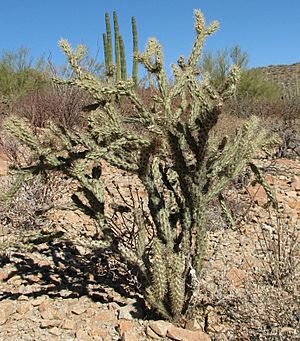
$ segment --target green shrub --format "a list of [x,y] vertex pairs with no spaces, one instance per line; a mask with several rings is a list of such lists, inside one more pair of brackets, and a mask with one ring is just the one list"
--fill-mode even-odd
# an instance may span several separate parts
[[[239,69],[232,66],[222,87],[217,90],[206,77],[200,82],[197,66],[205,38],[213,33],[219,26],[216,21],[206,27],[202,12],[195,10],[196,35],[191,54],[186,59],[181,55],[177,65],[173,65],[174,82],[169,83],[163,67],[162,46],[154,39],[149,39],[144,52],[138,55],[138,60],[155,79],[157,87],[149,107],[145,105],[135,88],[132,80],[104,83],[92,74],[85,72],[78,63],[80,55],[78,49],[74,52],[66,40],[61,40],[60,45],[74,71],[74,77],[68,80],[55,79],[59,83],[65,83],[85,89],[99,104],[99,108],[91,113],[86,130],[72,132],[51,123],[49,127],[55,137],[56,147],[50,148],[40,143],[25,124],[12,117],[6,123],[6,128],[36,153],[36,162],[25,169],[14,169],[15,173],[35,174],[59,169],[67,175],[78,180],[78,191],[71,196],[76,205],[96,220],[104,234],[107,247],[116,249],[128,266],[137,269],[145,301],[150,308],[156,310],[164,318],[177,321],[184,315],[188,314],[197,293],[198,278],[201,274],[206,246],[206,214],[208,206],[214,198],[218,197],[227,184],[241,172],[253,156],[254,151],[266,142],[266,132],[258,126],[258,118],[252,117],[231,140],[225,137],[220,141],[212,143],[210,133],[217,121],[223,104],[234,92],[239,76]],[[134,207],[132,212],[136,226],[133,243],[127,244],[111,229],[105,217],[103,189],[101,185],[101,160],[138,176],[148,194],[148,206],[151,218],[147,220],[138,207]],[[124,102],[131,107],[131,116],[122,116],[122,106]],[[136,133],[136,126],[141,127],[147,134]],[[112,101],[116,95],[124,98],[119,102]],[[148,224],[152,224],[153,233],[148,233]]]
[[45,69],[45,64],[42,58],[38,60],[34,63],[32,58],[30,58],[28,49],[20,48],[17,52],[7,51],[2,53],[0,61],[0,94],[3,96],[14,99],[18,98],[31,91],[39,89],[45,86],[45,85],[50,79],[46,76]]
[[230,65],[237,65],[241,70],[241,77],[237,88],[236,97],[238,101],[243,101],[245,97],[254,100],[262,99],[273,100],[277,100],[282,96],[282,92],[280,88],[276,83],[266,80],[261,70],[257,69],[247,69],[248,61],[248,54],[240,50],[240,46],[236,46],[230,49],[218,50],[214,56],[211,52],[206,52],[203,56],[199,64],[199,67],[202,73],[207,73],[213,84],[217,87],[221,87],[227,77],[230,70]]
[[261,70],[255,69],[245,70],[241,75],[241,79],[238,87],[237,88],[237,98],[241,100],[246,97],[252,99],[256,99],[278,100],[282,95],[282,91],[276,83],[266,80]]

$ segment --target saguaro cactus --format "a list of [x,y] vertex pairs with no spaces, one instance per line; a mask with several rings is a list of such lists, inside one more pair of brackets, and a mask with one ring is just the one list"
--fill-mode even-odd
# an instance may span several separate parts
[[138,43],[137,30],[135,17],[133,15],[132,20],[132,27],[133,45],[133,60],[132,75],[132,79],[136,87],[137,87],[138,83]]
[[105,60],[107,61],[106,68],[106,72],[108,76],[111,76],[113,73],[113,62],[112,47],[112,43],[111,30],[109,14],[107,13],[105,13],[106,33],[106,39],[103,40],[105,41],[104,46]]
[[[35,151],[39,156],[36,162],[24,171],[38,172],[58,169],[78,180],[86,200],[82,201],[79,196],[72,196],[75,203],[96,220],[104,231],[109,230],[103,211],[103,197],[100,184],[101,168],[98,160],[103,159],[112,165],[138,175],[148,194],[148,204],[154,231],[151,236],[146,233],[145,225],[150,220],[137,219],[136,243],[123,244],[119,237],[110,232],[109,237],[115,240],[119,253],[128,265],[138,269],[146,302],[167,319],[177,320],[186,313],[193,297],[197,279],[201,274],[202,264],[206,242],[206,211],[213,198],[217,197],[228,183],[242,171],[253,155],[254,150],[266,143],[266,132],[258,126],[258,118],[252,117],[232,140],[225,138],[215,145],[211,142],[210,133],[217,121],[223,104],[233,93],[239,77],[239,70],[234,66],[222,88],[215,89],[204,75],[200,82],[197,66],[205,39],[219,27],[216,21],[206,27],[202,13],[198,9],[195,13],[196,35],[192,50],[188,58],[181,57],[173,68],[174,82],[169,83],[163,67],[162,46],[154,39],[149,39],[144,52],[138,55],[138,60],[156,80],[157,87],[152,108],[145,105],[135,89],[134,82],[122,80],[104,84],[95,76],[87,73],[77,64],[76,54],[65,39],[60,44],[76,74],[73,79],[55,81],[81,87],[90,93],[102,106],[101,110],[92,112],[85,131],[72,132],[49,125],[61,149],[55,150],[40,145],[35,137],[16,120],[7,121],[6,128]],[[123,117],[121,107],[110,104],[116,95],[127,98],[127,104],[132,106],[132,117]],[[137,126],[149,132],[144,135],[135,130]]]
[[[103,33],[103,41],[104,53],[106,69],[106,73],[108,78],[113,77],[117,80],[126,80],[127,78],[126,61],[125,48],[123,39],[119,32],[119,27],[117,14],[114,10],[113,14],[114,28],[115,65],[113,65],[112,41],[111,36],[111,31],[109,15],[107,12],[105,15],[106,29],[106,33]],[[136,87],[138,83],[138,47],[137,34],[136,21],[134,17],[132,17],[132,23],[133,45],[133,58],[132,77]]]
[[115,49],[115,56],[116,74],[116,80],[120,80],[121,78],[121,66],[120,58],[121,60],[120,50],[119,39],[120,41],[119,31],[118,20],[116,12],[114,10],[113,14],[114,26],[114,31]]
[[121,79],[125,81],[126,80],[127,80],[126,60],[125,53],[125,48],[122,36],[119,36],[120,53],[121,65]]

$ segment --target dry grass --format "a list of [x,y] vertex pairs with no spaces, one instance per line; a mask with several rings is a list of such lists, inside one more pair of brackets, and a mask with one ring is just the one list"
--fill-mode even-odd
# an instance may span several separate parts
[[[232,264],[225,265],[224,271],[218,271],[213,281],[213,285],[203,280],[201,296],[202,300],[199,305],[201,313],[205,318],[207,331],[213,333],[215,340],[299,340],[300,334],[300,224],[291,224],[289,220],[283,220],[282,213],[273,209],[271,213],[272,219],[268,225],[262,223],[257,225],[255,230],[256,238],[256,247],[251,255],[247,254],[243,260],[248,263],[248,258],[257,260],[253,263],[246,264],[248,270],[242,274],[239,285],[233,285],[226,275],[226,267],[231,268]],[[242,254],[244,250],[244,245],[240,245]]]

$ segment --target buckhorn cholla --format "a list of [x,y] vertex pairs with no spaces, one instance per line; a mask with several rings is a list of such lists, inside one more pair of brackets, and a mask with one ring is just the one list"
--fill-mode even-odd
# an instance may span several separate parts
[[[163,67],[162,46],[153,38],[149,39],[144,52],[138,55],[139,60],[156,81],[156,94],[151,108],[145,106],[132,81],[112,81],[105,83],[81,68],[80,61],[84,52],[82,46],[73,51],[65,39],[58,42],[74,71],[74,77],[68,80],[54,80],[60,83],[65,83],[83,88],[101,104],[98,109],[90,114],[87,130],[74,132],[49,124],[50,129],[59,142],[56,149],[43,147],[34,135],[16,119],[12,118],[6,122],[6,128],[36,152],[38,161],[25,172],[37,172],[58,169],[79,181],[79,194],[72,195],[75,203],[88,214],[96,219],[103,230],[107,231],[104,210],[100,160],[105,160],[112,165],[138,175],[148,194],[148,206],[155,229],[151,244],[145,242],[147,235],[143,224],[139,227],[138,248],[130,250],[120,243],[119,252],[129,264],[137,268],[145,286],[144,297],[147,304],[165,318],[173,321],[181,318],[187,311],[195,289],[195,282],[201,271],[206,242],[206,213],[208,205],[245,167],[254,153],[265,142],[266,134],[262,128],[258,129],[258,119],[253,117],[244,125],[232,140],[225,138],[218,144],[213,146],[210,142],[210,132],[217,122],[223,104],[234,92],[239,76],[238,68],[233,66],[223,87],[219,90],[212,87],[206,75],[201,76],[197,67],[205,38],[218,29],[218,22],[206,26],[202,12],[195,10],[196,35],[191,53],[186,60],[181,56],[176,65],[172,66],[174,81],[170,84]],[[117,103],[111,99],[125,97],[132,107],[132,116],[123,118],[120,111],[123,100]],[[147,134],[136,133],[135,126],[148,130]],[[110,239],[118,238],[109,233]]]

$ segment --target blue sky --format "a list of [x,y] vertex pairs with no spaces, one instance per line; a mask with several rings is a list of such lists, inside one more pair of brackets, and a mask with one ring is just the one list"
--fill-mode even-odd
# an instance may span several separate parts
[[221,26],[219,30],[207,40],[204,49],[214,51],[239,44],[243,51],[247,52],[250,58],[249,67],[253,67],[274,64],[288,64],[300,61],[300,0],[294,0],[180,0],[151,0],[145,1],[139,0],[1,0],[0,25],[1,38],[0,43],[0,51],[7,50],[16,50],[20,47],[29,47],[32,57],[38,57],[44,54],[47,58],[50,53],[52,60],[55,64],[61,64],[65,61],[64,56],[58,48],[57,43],[60,38],[66,38],[74,46],[79,43],[84,43],[88,48],[91,56],[95,56],[99,50],[99,60],[103,61],[102,34],[105,30],[104,13],[108,12],[112,15],[113,9],[118,12],[120,31],[125,43],[127,56],[131,55],[132,47],[131,24],[131,15],[136,17],[138,30],[139,50],[143,50],[148,37],[156,37],[162,44],[164,48],[165,61],[167,68],[176,60],[180,54],[187,56],[190,51],[194,36],[193,21],[193,10],[197,8],[201,9],[205,16],[207,22],[217,19]]

